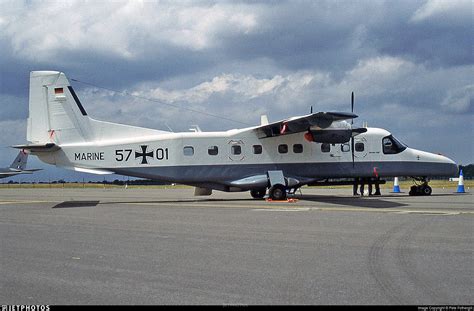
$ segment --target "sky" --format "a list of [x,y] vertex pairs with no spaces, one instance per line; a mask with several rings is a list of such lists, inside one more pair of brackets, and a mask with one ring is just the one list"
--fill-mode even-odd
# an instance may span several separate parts
[[[165,130],[186,131],[196,124],[204,131],[226,130],[260,124],[260,115],[267,114],[270,122],[309,113],[311,105],[314,111],[350,111],[350,93],[355,92],[356,126],[366,121],[370,127],[383,127],[411,147],[448,156],[463,166],[474,162],[474,128],[473,3],[469,0],[349,1],[148,1],[0,1],[0,153],[0,167],[8,166],[18,152],[10,145],[26,143],[26,120],[28,116],[28,94],[29,72],[35,70],[57,70],[80,82],[71,82],[89,115],[95,119]],[[76,173],[44,164],[32,155],[29,160],[29,168],[44,168],[32,176],[16,176],[10,180],[103,180],[104,176]],[[127,181],[128,177],[113,175],[106,178]],[[226,117],[222,118],[211,117],[209,113]]]

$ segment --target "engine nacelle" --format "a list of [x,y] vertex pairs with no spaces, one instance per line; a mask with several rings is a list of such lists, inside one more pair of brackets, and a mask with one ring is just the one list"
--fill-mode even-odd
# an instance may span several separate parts
[[[312,141],[320,143],[328,143],[333,144],[346,143],[351,139],[352,135],[352,129],[328,129],[315,130],[311,130],[307,133],[311,133],[310,140],[312,137]],[[306,137],[310,135],[305,135]]]
[[337,122],[333,122],[330,127],[324,128],[314,127],[310,128],[306,134],[305,133],[305,138],[309,141],[320,143],[338,144],[342,143],[346,143],[350,141],[351,137],[358,135],[367,131],[367,128],[352,128],[352,125],[345,121],[341,121]]

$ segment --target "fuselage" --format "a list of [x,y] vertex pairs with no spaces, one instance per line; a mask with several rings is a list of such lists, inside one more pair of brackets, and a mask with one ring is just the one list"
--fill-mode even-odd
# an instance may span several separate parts
[[226,191],[248,190],[253,186],[239,181],[258,176],[264,175],[269,171],[281,170],[285,177],[291,177],[305,183],[327,178],[372,177],[376,175],[380,177],[409,176],[455,176],[457,172],[457,165],[447,157],[406,147],[397,140],[387,130],[376,128],[370,128],[365,132],[354,137],[354,163],[352,159],[351,143],[337,144],[329,144],[317,143],[306,140],[303,133],[299,133],[259,139],[253,130],[250,128],[220,132],[161,133],[154,136],[125,138],[121,140],[96,141],[84,143],[60,144],[61,150],[49,153],[37,153],[41,160],[64,168],[106,171],[124,175],[199,186]]

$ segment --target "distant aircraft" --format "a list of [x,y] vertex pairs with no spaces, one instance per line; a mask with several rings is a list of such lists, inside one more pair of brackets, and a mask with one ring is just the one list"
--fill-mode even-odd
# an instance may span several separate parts
[[418,192],[427,195],[433,191],[428,185],[428,176],[455,176],[458,171],[456,163],[444,156],[409,148],[384,129],[376,128],[354,128],[352,124],[346,121],[357,117],[354,113],[336,112],[319,112],[271,123],[263,115],[259,126],[216,132],[195,131],[178,133],[94,120],[87,113],[64,73],[53,71],[35,71],[30,73],[29,114],[27,129],[28,145],[18,145],[13,147],[28,150],[46,163],[77,171],[100,174],[112,173],[196,186],[195,195],[210,195],[213,189],[227,192],[250,191],[253,198],[263,198],[267,192],[271,199],[282,199],[303,185],[316,183],[321,180],[362,177],[392,177],[410,176],[421,180],[422,184],[417,187]]
[[30,174],[35,171],[42,170],[40,169],[28,169],[30,170],[25,169],[27,164],[28,154],[25,152],[21,150],[18,154],[17,156],[10,166],[11,167],[4,168],[0,168],[0,179],[9,177],[14,176],[20,174]]

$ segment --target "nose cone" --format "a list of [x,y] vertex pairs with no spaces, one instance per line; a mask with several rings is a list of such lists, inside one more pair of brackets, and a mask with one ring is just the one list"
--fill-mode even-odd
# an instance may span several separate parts
[[458,165],[452,160],[450,158],[443,156],[438,156],[441,157],[441,163],[439,168],[442,173],[440,176],[445,176],[450,177],[457,176],[459,173]]
[[422,151],[414,149],[411,149],[412,153],[415,157],[418,164],[417,166],[423,171],[423,176],[431,176],[450,177],[454,177],[458,175],[459,171],[458,166],[454,161],[449,158],[442,155],[435,154]]

